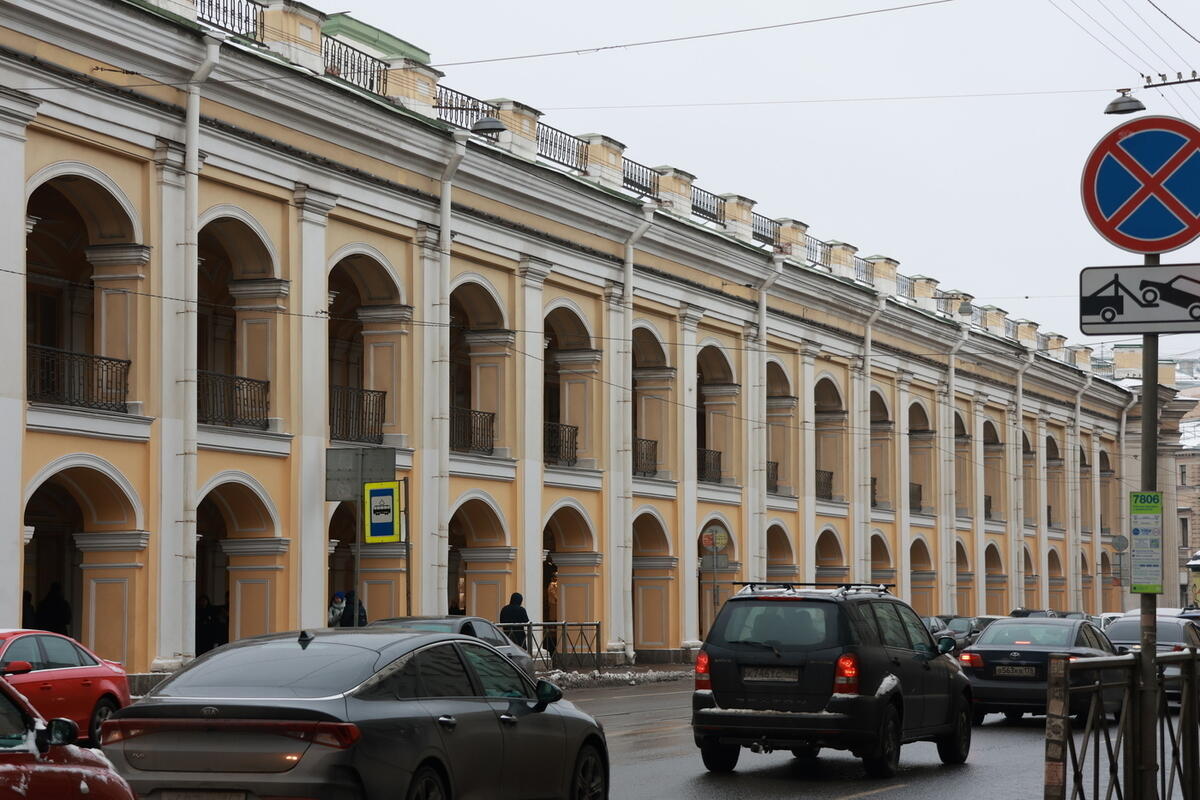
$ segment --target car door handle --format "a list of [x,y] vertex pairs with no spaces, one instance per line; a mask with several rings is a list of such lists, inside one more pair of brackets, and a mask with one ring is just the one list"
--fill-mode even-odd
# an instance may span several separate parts
[[890,662],[895,666],[899,666],[900,664],[900,658],[894,656],[890,658]]
[[93,684],[92,680],[88,679],[85,679],[81,681],[81,686],[86,687],[91,687]]
[[441,715],[437,721],[442,727],[453,732],[457,725],[457,721],[453,716],[447,715]]
[[500,721],[506,724],[511,725],[516,725],[519,720],[516,716],[506,713],[499,716]]
[[39,688],[44,691],[53,691],[53,684],[49,683],[42,683]]

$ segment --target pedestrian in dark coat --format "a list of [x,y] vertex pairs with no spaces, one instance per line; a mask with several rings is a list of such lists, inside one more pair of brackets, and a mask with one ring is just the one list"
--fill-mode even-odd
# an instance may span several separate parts
[[[342,614],[340,627],[365,627],[367,624],[367,618],[364,606],[361,601],[357,600],[356,593],[352,590],[346,593],[346,607]],[[355,607],[357,607],[357,626],[353,615]]]
[[510,639],[520,647],[524,648],[526,637],[525,629],[522,625],[530,622],[528,614],[522,604],[523,598],[522,594],[515,592],[511,595],[509,604],[502,608],[499,615],[499,621]]
[[37,611],[36,619],[38,628],[43,630],[50,631],[64,635],[69,635],[69,630],[72,619],[72,611],[69,602],[65,599],[60,582],[54,582],[39,605]]

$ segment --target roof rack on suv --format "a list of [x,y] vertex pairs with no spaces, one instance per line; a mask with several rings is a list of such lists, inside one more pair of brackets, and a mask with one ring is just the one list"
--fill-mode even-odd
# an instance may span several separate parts
[[752,592],[762,588],[776,588],[794,591],[798,588],[810,588],[831,589],[840,594],[851,592],[870,592],[889,593],[889,588],[894,588],[894,584],[877,584],[834,582],[786,582],[752,581],[748,582],[736,581],[732,584],[743,587],[738,592]]

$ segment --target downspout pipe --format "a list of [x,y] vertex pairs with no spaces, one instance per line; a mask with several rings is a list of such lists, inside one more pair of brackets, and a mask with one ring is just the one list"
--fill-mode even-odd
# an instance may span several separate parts
[[184,134],[184,212],[183,351],[182,355],[183,373],[181,390],[183,397],[183,501],[181,535],[182,563],[181,644],[180,657],[185,663],[195,656],[195,622],[198,484],[198,405],[197,388],[198,348],[198,278],[199,180],[200,162],[199,155],[201,87],[218,64],[223,35],[205,34],[205,57],[187,83]]
[[[941,519],[943,531],[942,563],[945,574],[943,585],[946,589],[943,600],[945,607],[953,609],[955,613],[963,613],[962,609],[957,609],[957,564],[955,538],[957,513],[956,468],[956,445],[954,437],[954,421],[957,410],[957,382],[956,355],[968,339],[970,332],[969,325],[960,324],[958,339],[948,351],[947,370],[947,394],[948,416],[942,429],[948,434],[944,439],[942,457],[944,475]],[[976,554],[977,561],[981,554]]]
[[[1090,495],[1086,498],[1076,490],[1072,511],[1073,515],[1071,530],[1074,534],[1074,547],[1068,547],[1068,562],[1066,566],[1068,575],[1072,574],[1071,559],[1075,559],[1076,552],[1082,550],[1082,503],[1091,499]],[[1084,382],[1075,395],[1074,408],[1074,441],[1077,452],[1082,446],[1081,437],[1081,399],[1092,384],[1093,377],[1091,373],[1086,373]],[[1083,576],[1080,572],[1071,586],[1072,592],[1076,596],[1072,598],[1074,608],[1083,608]],[[1081,487],[1080,465],[1076,454],[1069,453],[1067,457],[1075,462],[1075,488]],[[1095,537],[1096,524],[1093,520],[1093,537]],[[1075,560],[1075,570],[1077,571],[1079,562]]]
[[633,380],[634,258],[636,244],[651,227],[657,206],[652,203],[644,203],[640,209],[642,218],[624,242],[622,301],[622,350],[618,380],[622,390],[622,407],[619,422],[621,429],[621,447],[619,455],[625,468],[621,471],[621,519],[617,521],[620,526],[625,568],[622,580],[624,646],[626,662],[631,664],[635,662],[633,596],[633,532],[632,528],[633,478],[633,416],[634,390]]
[[438,456],[436,480],[437,493],[437,524],[434,559],[423,556],[426,565],[433,563],[437,575],[422,577],[437,582],[436,608],[439,613],[447,601],[450,482],[450,455],[449,448],[450,426],[450,315],[449,311],[452,235],[452,206],[453,180],[466,155],[466,146],[470,136],[469,131],[457,129],[452,132],[452,149],[440,177],[439,214],[439,260],[437,302],[434,316],[438,339],[435,379],[437,383],[434,431]]
[[785,257],[779,254],[771,256],[771,271],[760,284],[758,291],[757,330],[757,343],[758,347],[755,382],[758,387],[757,405],[750,417],[757,420],[758,432],[756,436],[758,443],[757,463],[752,466],[759,476],[755,490],[752,514],[753,525],[750,534],[752,541],[750,572],[751,579],[767,579],[766,506],[767,485],[766,464],[768,457],[770,433],[769,416],[767,401],[767,325],[769,292],[782,275]]
[[881,293],[876,296],[876,306],[865,321],[861,359],[863,376],[863,391],[858,403],[855,426],[864,442],[856,460],[859,479],[859,484],[856,501],[859,535],[855,550],[859,566],[857,579],[867,583],[871,582],[870,521],[871,468],[870,464],[871,444],[870,421],[870,401],[872,380],[873,344],[873,325],[886,308],[887,295]]
[[1017,370],[1015,384],[1015,407],[1016,427],[1013,446],[1017,454],[1017,473],[1013,478],[1016,488],[1015,496],[1017,500],[1012,524],[1015,528],[1015,533],[1012,538],[1012,551],[1010,557],[1010,572],[1014,576],[1013,583],[1015,595],[1011,600],[1014,608],[1023,607],[1025,602],[1024,589],[1025,585],[1024,564],[1025,509],[1024,450],[1023,446],[1024,424],[1024,374],[1034,363],[1036,352],[1027,348],[1022,365]]

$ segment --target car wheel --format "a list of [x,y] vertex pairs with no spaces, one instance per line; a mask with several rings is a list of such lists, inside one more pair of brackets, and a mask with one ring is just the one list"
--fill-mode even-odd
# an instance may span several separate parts
[[1004,712],[1006,722],[1011,723],[1018,723],[1023,717],[1023,712],[1017,711]]
[[943,764],[961,764],[965,763],[969,755],[971,743],[971,716],[968,701],[964,698],[959,701],[954,716],[954,723],[950,732],[945,736],[938,739],[936,743],[939,756]]
[[1156,289],[1148,288],[1142,292],[1142,299],[1145,304],[1154,304],[1159,298],[1159,293]]
[[577,758],[572,779],[571,798],[575,800],[607,800],[608,795],[607,774],[602,756],[594,745],[588,744],[582,747]]
[[100,729],[103,722],[108,719],[111,715],[118,707],[115,701],[108,697],[104,697],[98,701],[91,715],[88,728],[88,735],[92,745],[98,747],[100,742]]
[[417,770],[410,783],[408,792],[406,796],[407,800],[448,800],[449,794],[441,776],[433,767],[426,765]]
[[811,760],[818,758],[821,748],[813,745],[806,745],[794,748],[791,751],[794,757],[798,759]]
[[880,728],[879,740],[874,754],[863,758],[864,768],[869,776],[879,778],[893,777],[898,770],[899,756],[901,745],[901,722],[899,714],[894,705],[890,704],[884,710]]
[[723,745],[711,740],[705,740],[701,746],[701,755],[703,763],[709,771],[717,773],[726,773],[731,772],[735,769],[740,753],[740,745]]

